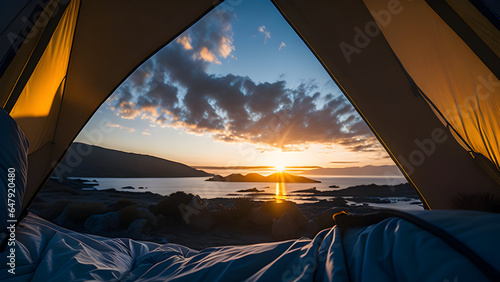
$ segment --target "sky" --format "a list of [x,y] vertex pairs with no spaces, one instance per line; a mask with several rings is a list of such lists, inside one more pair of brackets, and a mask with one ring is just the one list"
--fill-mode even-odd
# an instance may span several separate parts
[[[307,47],[269,1],[253,0],[240,0],[223,3],[149,59],[134,72],[103,104],[78,136],[76,141],[113,149],[155,156],[197,167],[274,166],[340,167],[374,165],[393,165],[392,161],[366,125]],[[86,137],[94,130],[102,131],[104,138],[97,145]]]

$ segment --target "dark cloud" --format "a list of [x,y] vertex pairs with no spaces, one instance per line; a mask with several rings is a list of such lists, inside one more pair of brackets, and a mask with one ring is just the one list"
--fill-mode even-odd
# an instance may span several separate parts
[[354,151],[369,151],[378,150],[380,146],[364,123],[344,97],[320,92],[317,84],[313,81],[304,82],[295,89],[288,89],[285,81],[258,83],[247,77],[231,75],[219,76],[206,73],[208,66],[230,56],[232,51],[231,14],[220,11],[201,21],[156,55],[144,66],[137,70],[127,82],[119,88],[116,99],[112,103],[117,112],[125,118],[134,118],[139,115],[149,117],[151,121],[165,126],[182,127],[191,132],[209,134],[215,139],[227,142],[236,142],[243,141],[280,148],[284,151],[304,151],[310,143],[341,144]]

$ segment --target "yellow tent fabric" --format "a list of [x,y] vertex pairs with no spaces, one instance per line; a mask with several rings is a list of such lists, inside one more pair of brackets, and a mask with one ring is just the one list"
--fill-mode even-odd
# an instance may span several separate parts
[[[53,0],[45,7],[38,7],[41,11],[39,16],[34,20],[33,29],[26,31],[26,36],[23,36],[23,23],[29,16],[36,9],[39,4],[37,1],[31,1],[19,12],[24,20],[20,19],[14,20],[2,34],[0,42],[0,56],[4,57],[9,53],[11,48],[18,48],[17,52],[5,71],[0,78],[0,103],[3,107],[9,98],[26,66],[33,53],[36,46],[45,30],[47,24],[46,19],[54,17],[54,12],[58,5],[59,0]],[[28,14],[27,18],[24,14]]]
[[67,8],[44,53],[18,99],[10,114],[23,129],[30,141],[30,153],[35,152],[46,144],[52,141],[54,133],[63,92],[65,79],[68,65],[79,6],[79,1],[72,1],[68,8]]
[[[401,12],[393,16],[389,24],[379,24],[380,29],[406,70],[427,97],[429,97],[446,119],[458,132],[475,152],[481,153],[487,157],[500,169],[500,101],[500,82],[495,76],[449,26],[423,1],[412,1],[400,6]],[[373,15],[387,8],[386,3],[372,0],[364,0]],[[495,38],[491,37],[492,44],[498,44],[500,40],[500,32],[491,25],[489,33],[499,35]]]
[[476,33],[496,54],[500,58],[500,31],[486,18],[467,0],[446,0],[447,4],[451,6],[460,16]]
[[[418,93],[418,89],[407,76],[389,45],[377,26],[386,25],[390,28],[397,28],[398,24],[392,24],[402,11],[415,15],[419,13],[397,1],[373,1],[385,7],[375,10],[374,17],[362,1],[315,1],[314,5],[304,1],[274,0],[275,4],[320,60],[371,128],[410,182],[414,185],[430,208],[437,209],[454,209],[454,200],[464,193],[499,193],[498,184],[482,169],[474,162],[469,153],[461,147],[426,102]],[[398,29],[399,33],[394,37],[403,42],[414,37],[418,38],[427,36]],[[426,17],[412,17],[413,24],[417,25],[419,21],[427,22]],[[413,60],[419,60],[420,54],[416,53]],[[433,87],[442,87],[439,83]],[[413,2],[426,3],[422,0]],[[439,58],[432,57],[439,62]],[[379,24],[374,20],[378,18]]]
[[[173,39],[194,22],[214,7],[217,2],[206,0],[168,1],[156,0],[137,1],[129,0],[112,0],[108,1],[88,0],[77,1],[72,0],[65,13],[72,15],[60,20],[59,24],[52,40],[59,40],[59,44],[48,45],[34,72],[12,112],[34,146],[29,156],[28,182],[25,197],[24,208],[61,159],[74,138],[99,106],[130,73],[157,50]],[[38,103],[35,100],[42,96],[44,106],[32,111],[26,109]],[[2,90],[2,101],[8,101],[8,91]],[[47,73],[50,83],[38,83]],[[45,68],[51,68],[49,72],[41,72]],[[99,133],[95,133],[95,138],[99,138]],[[16,85],[10,85],[11,90]],[[74,29],[73,35],[69,30]]]

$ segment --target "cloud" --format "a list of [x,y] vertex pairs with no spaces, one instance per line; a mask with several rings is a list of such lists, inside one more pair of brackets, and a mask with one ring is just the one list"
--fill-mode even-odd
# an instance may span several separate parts
[[118,124],[115,124],[113,123],[108,122],[104,124],[106,126],[112,128],[117,128],[121,130],[125,130],[131,132],[135,132],[135,129],[133,128],[125,127]]
[[[234,49],[232,43],[231,14],[220,13],[215,16],[211,14],[183,34],[174,42],[158,53],[146,64],[137,70],[137,77],[128,80],[116,92],[117,97],[111,101],[114,111],[124,118],[141,118],[150,120],[153,125],[180,128],[189,133],[203,135],[210,135],[213,139],[225,142],[246,142],[256,144],[263,148],[273,148],[285,151],[305,151],[312,143],[333,144],[340,144],[352,151],[373,151],[381,148],[369,129],[346,99],[337,93],[320,93],[320,87],[313,81],[304,82],[292,90],[283,79],[273,82],[256,82],[248,77],[233,75],[215,75],[207,73],[208,66],[230,56]],[[265,25],[258,29],[265,33]],[[186,48],[188,42],[191,48]]]
[[266,29],[265,25],[263,25],[258,28],[258,31],[264,34],[264,44],[266,44],[267,40],[271,38],[271,35],[269,31],[266,31]]
[[181,37],[177,38],[176,42],[180,44],[184,47],[185,50],[191,50],[194,48],[191,45],[191,38],[189,36],[185,35],[183,36],[179,36]]
[[283,42],[282,41],[279,47],[279,51],[280,50],[284,47],[286,47],[286,44]]
[[203,59],[204,61],[218,64],[222,64],[221,63],[215,54],[210,51],[209,51],[207,47],[203,47],[201,51],[199,53],[199,58]]
[[114,100],[115,104],[114,108],[116,108],[118,112],[118,115],[125,119],[133,119],[140,114],[140,111],[136,109],[135,104],[131,101],[133,97],[131,93],[128,91],[124,91],[119,94],[118,99]]

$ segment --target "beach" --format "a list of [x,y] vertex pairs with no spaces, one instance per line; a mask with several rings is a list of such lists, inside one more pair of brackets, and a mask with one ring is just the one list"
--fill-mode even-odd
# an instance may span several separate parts
[[[225,245],[243,245],[306,237],[313,238],[319,230],[331,227],[335,224],[332,215],[341,211],[357,214],[361,214],[373,212],[382,207],[397,207],[397,203],[417,209],[422,209],[419,198],[408,184],[394,185],[363,185],[337,190],[333,189],[325,190],[313,189],[295,193],[287,193],[293,197],[252,197],[250,193],[238,193],[234,191],[235,196],[209,198],[179,191],[164,195],[152,192],[146,187],[129,186],[130,192],[126,189],[106,189],[98,190],[94,189],[95,183],[89,183],[87,179],[72,179],[61,182],[51,178],[42,190],[37,199],[30,208],[30,211],[61,226],[80,232],[110,237],[121,237],[163,243],[177,243],[196,249]],[[297,203],[290,199],[304,199]],[[366,191],[374,192],[367,195]]]

